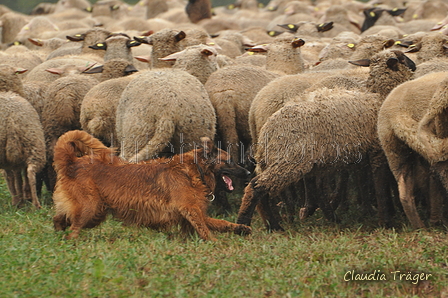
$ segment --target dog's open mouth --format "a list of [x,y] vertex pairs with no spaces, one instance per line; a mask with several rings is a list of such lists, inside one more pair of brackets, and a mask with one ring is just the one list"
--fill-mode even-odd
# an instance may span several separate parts
[[225,183],[227,188],[229,191],[233,191],[234,189],[233,185],[232,180],[231,178],[225,175],[222,175],[222,178],[224,182]]

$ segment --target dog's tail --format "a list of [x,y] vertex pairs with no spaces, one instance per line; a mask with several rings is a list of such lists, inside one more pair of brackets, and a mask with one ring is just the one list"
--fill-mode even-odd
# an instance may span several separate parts
[[56,172],[64,171],[80,157],[86,155],[94,156],[107,163],[111,163],[117,158],[115,155],[115,149],[106,147],[103,143],[91,135],[84,131],[76,130],[67,132],[61,136],[60,136],[54,148],[54,162],[53,164]]

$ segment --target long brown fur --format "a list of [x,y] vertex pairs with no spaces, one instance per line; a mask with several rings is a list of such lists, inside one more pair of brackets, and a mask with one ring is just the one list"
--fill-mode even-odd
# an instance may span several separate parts
[[68,132],[61,136],[57,142],[54,151],[54,167],[57,173],[57,180],[53,197],[56,213],[54,220],[55,230],[65,230],[69,225],[71,232],[66,238],[77,238],[82,228],[92,228],[104,221],[108,212],[124,223],[164,230],[179,224],[184,232],[195,230],[203,240],[215,240],[209,231],[247,233],[251,232],[250,227],[208,217],[206,211],[209,201],[208,197],[216,185],[215,173],[224,170],[228,172],[241,171],[242,168],[232,163],[227,163],[228,156],[226,152],[216,148],[208,138],[203,139],[204,147],[168,158],[158,159],[136,164],[125,163],[115,155],[114,150],[105,146],[97,139],[85,132],[76,130]]

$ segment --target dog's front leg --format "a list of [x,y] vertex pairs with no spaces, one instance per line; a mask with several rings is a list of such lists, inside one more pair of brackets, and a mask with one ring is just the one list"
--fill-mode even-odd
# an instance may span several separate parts
[[209,229],[206,224],[205,217],[201,209],[194,207],[184,207],[179,210],[181,215],[191,224],[198,234],[201,239],[208,240],[216,241],[217,239],[213,237],[212,236]]
[[237,224],[229,222],[225,220],[211,218],[207,216],[206,221],[207,225],[209,229],[213,231],[224,232],[235,232],[236,234],[243,235],[250,235],[252,231],[250,227],[243,224]]

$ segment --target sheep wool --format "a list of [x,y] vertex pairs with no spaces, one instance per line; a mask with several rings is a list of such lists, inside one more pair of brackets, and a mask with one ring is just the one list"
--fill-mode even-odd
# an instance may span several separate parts
[[194,145],[200,143],[200,138],[205,136],[214,139],[216,122],[216,115],[207,93],[202,83],[196,78],[185,71],[174,69],[146,71],[135,75],[134,79],[129,83],[123,92],[118,104],[116,115],[116,130],[121,147],[121,156],[128,160],[135,161],[148,160],[165,150],[176,153],[185,152],[192,149]]
[[[42,169],[46,161],[44,135],[38,114],[28,101],[17,94],[12,92],[0,92],[0,112],[3,122],[0,128],[0,168],[5,170],[8,187],[13,198],[13,205],[19,205],[23,203],[25,199],[31,199],[34,206],[39,209],[40,205],[37,195],[36,188],[36,173]],[[22,189],[22,172],[24,172],[26,177],[25,182],[25,187]],[[31,193],[24,193],[24,189],[29,189]]]

